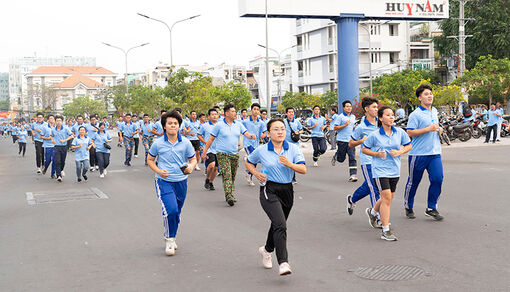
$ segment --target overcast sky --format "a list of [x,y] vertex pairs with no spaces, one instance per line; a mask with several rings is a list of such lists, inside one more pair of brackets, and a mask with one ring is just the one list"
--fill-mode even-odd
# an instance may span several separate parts
[[[173,54],[174,64],[200,65],[206,63],[214,65],[224,62],[229,64],[248,65],[249,59],[266,53],[256,44],[265,42],[265,19],[250,19],[238,17],[238,0],[139,0],[115,1],[105,0],[71,1],[49,0],[18,0],[3,2],[0,11],[0,26],[2,30],[0,37],[0,72],[8,72],[8,58],[38,55],[51,57],[64,55],[75,56],[89,56],[97,58],[97,64],[118,73],[124,73],[124,55],[118,50],[105,46],[103,41],[126,49],[149,41],[150,45],[129,52],[128,72],[143,72],[161,61],[169,63],[169,37],[168,30],[163,24],[137,16],[137,12],[165,21],[170,25],[176,21],[197,14],[202,14],[199,18],[177,24],[173,31]],[[269,47],[281,50],[291,46],[291,27],[295,20],[283,19],[270,19]]]

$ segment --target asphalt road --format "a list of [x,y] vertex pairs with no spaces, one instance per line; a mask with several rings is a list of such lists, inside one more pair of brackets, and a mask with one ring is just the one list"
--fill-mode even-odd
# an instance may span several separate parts
[[[261,265],[257,249],[265,242],[269,221],[258,202],[258,188],[248,186],[244,181],[242,167],[237,179],[238,205],[227,208],[220,181],[216,181],[217,190],[212,192],[203,188],[204,174],[196,172],[190,176],[188,194],[177,239],[180,248],[174,257],[165,256],[162,232],[161,206],[156,197],[152,173],[143,164],[142,154],[129,168],[122,166],[123,154],[119,148],[114,148],[109,175],[100,180],[97,173],[90,174],[89,182],[78,184],[75,176],[73,155],[68,156],[64,182],[60,184],[46,176],[35,174],[34,145],[29,143],[27,157],[19,157],[9,139],[0,139],[0,291],[336,291],[510,291],[510,224],[508,218],[510,203],[510,146],[489,145],[484,147],[445,149],[443,155],[445,178],[439,209],[446,219],[441,223],[425,218],[423,212],[426,206],[427,179],[426,174],[416,197],[416,220],[405,219],[403,207],[403,190],[407,176],[407,158],[403,159],[402,175],[392,207],[392,227],[400,241],[387,243],[379,238],[379,230],[370,228],[364,210],[369,204],[367,199],[358,203],[353,216],[347,216],[345,197],[362,183],[349,183],[347,165],[332,167],[329,162],[333,152],[324,155],[318,168],[312,168],[311,156],[307,153],[308,175],[298,175],[299,184],[295,186],[295,205],[288,222],[288,238],[289,260],[294,273],[284,277],[278,277],[276,259],[273,254],[274,269],[266,271]],[[400,281],[369,280],[358,277],[355,272],[360,268],[379,265],[402,265],[420,267],[425,273],[415,279]],[[69,192],[90,188],[97,187],[110,198],[29,205],[25,194],[48,191]]]

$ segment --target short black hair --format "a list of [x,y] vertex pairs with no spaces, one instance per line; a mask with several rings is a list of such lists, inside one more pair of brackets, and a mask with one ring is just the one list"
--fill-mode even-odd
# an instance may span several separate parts
[[86,132],[86,130],[85,126],[80,126],[78,129],[78,131],[82,129],[82,128],[85,129]]
[[224,107],[224,112],[226,112],[232,108],[234,108],[236,107],[232,104],[226,104]]
[[253,107],[258,107],[260,110],[261,107],[259,103],[253,103],[250,108],[251,109],[255,108]]
[[144,114],[143,117],[149,117],[149,115],[148,114]]
[[56,114],[55,119],[61,119],[63,121],[64,120],[63,116],[59,115],[57,115]]
[[314,105],[312,109],[313,110],[318,107],[320,109],[322,108],[318,105]]
[[285,111],[287,114],[289,110],[294,110],[294,111],[296,110],[292,107],[287,107]]
[[105,123],[104,122],[100,122],[98,126],[98,127],[105,126]]
[[191,110],[190,113],[190,115],[195,112],[196,114],[196,111],[195,110]]
[[342,102],[342,107],[345,107],[347,103],[348,104],[351,104],[352,105],[351,101],[350,100],[346,100]]
[[216,108],[212,108],[208,110],[208,116],[210,116],[213,111],[217,113],[218,113],[218,112]]
[[243,109],[242,108],[241,113],[246,112],[247,112],[247,109]]
[[271,125],[275,122],[281,122],[285,127],[285,121],[284,123],[283,119],[279,118],[274,118],[270,120],[267,124],[267,130],[269,133]]
[[161,123],[164,130],[165,130],[165,128],[166,122],[168,118],[174,118],[178,121],[179,127],[181,126],[182,122],[182,117],[180,113],[175,109],[171,111],[164,114],[161,118]]
[[102,119],[107,119],[107,117],[103,117]]
[[128,113],[124,115],[124,117],[129,116],[131,117],[131,114]]
[[83,118],[83,116],[81,115],[77,115],[76,119],[77,118],[81,118],[79,117]]
[[262,109],[261,111],[261,115],[263,113],[267,113],[267,110],[266,109]]
[[376,98],[370,97],[364,97],[362,100],[362,108],[365,109],[366,107],[370,107],[373,103],[377,103],[378,105],[378,100]]
[[138,117],[137,114],[133,114],[132,117]]
[[334,106],[331,110],[333,111],[331,112],[338,113],[338,109],[335,107]]
[[166,109],[162,109],[160,112],[160,114],[166,113],[168,111]]
[[202,113],[201,112],[198,116],[198,118],[200,118],[206,115]]
[[52,114],[50,114],[46,117],[49,119],[50,117],[54,117],[54,118],[56,117]]
[[40,115],[44,117],[43,113],[42,112],[38,112],[36,115],[37,118],[39,115]]
[[182,109],[178,107],[177,107],[172,110],[179,112],[177,113],[182,113]]
[[432,87],[430,85],[426,84],[423,84],[419,86],[416,90],[416,97],[420,97],[420,96],[426,89],[430,89],[428,90],[432,91]]
[[220,109],[221,108],[217,105],[216,105],[212,108],[216,109]]
[[378,117],[381,118],[382,118],[383,114],[385,110],[389,109],[393,111],[394,110],[390,107],[385,105],[381,107],[378,110]]

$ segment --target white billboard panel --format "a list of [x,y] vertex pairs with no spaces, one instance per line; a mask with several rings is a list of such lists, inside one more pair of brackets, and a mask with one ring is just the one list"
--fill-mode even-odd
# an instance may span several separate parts
[[[299,18],[303,17],[320,18],[332,18],[340,16],[340,14],[363,14],[365,18],[390,19],[410,20],[415,19],[424,19],[433,20],[449,18],[449,4],[448,0],[405,0],[401,1],[395,0],[361,0],[359,1],[347,0],[268,0],[268,13],[269,17],[276,17]],[[265,0],[239,0],[239,11],[241,17],[265,17]]]

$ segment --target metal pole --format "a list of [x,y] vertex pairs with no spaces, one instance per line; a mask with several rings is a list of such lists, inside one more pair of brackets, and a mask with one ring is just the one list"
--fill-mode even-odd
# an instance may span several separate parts
[[464,9],[465,1],[463,0],[459,0],[459,54],[459,58],[460,56],[459,64],[460,68],[459,69],[459,77],[464,75],[465,67],[465,26],[464,13]]
[[271,90],[269,82],[270,82],[269,73],[269,51],[268,30],[268,0],[265,0],[265,22],[266,28],[265,26],[266,32],[266,45],[265,43],[266,49],[266,85],[267,105],[267,115],[269,119],[271,116]]
[[127,56],[128,58],[128,52],[124,52],[125,54],[125,78],[126,92],[126,96],[128,96],[129,92],[129,84],[127,78],[128,80],[128,61]]

